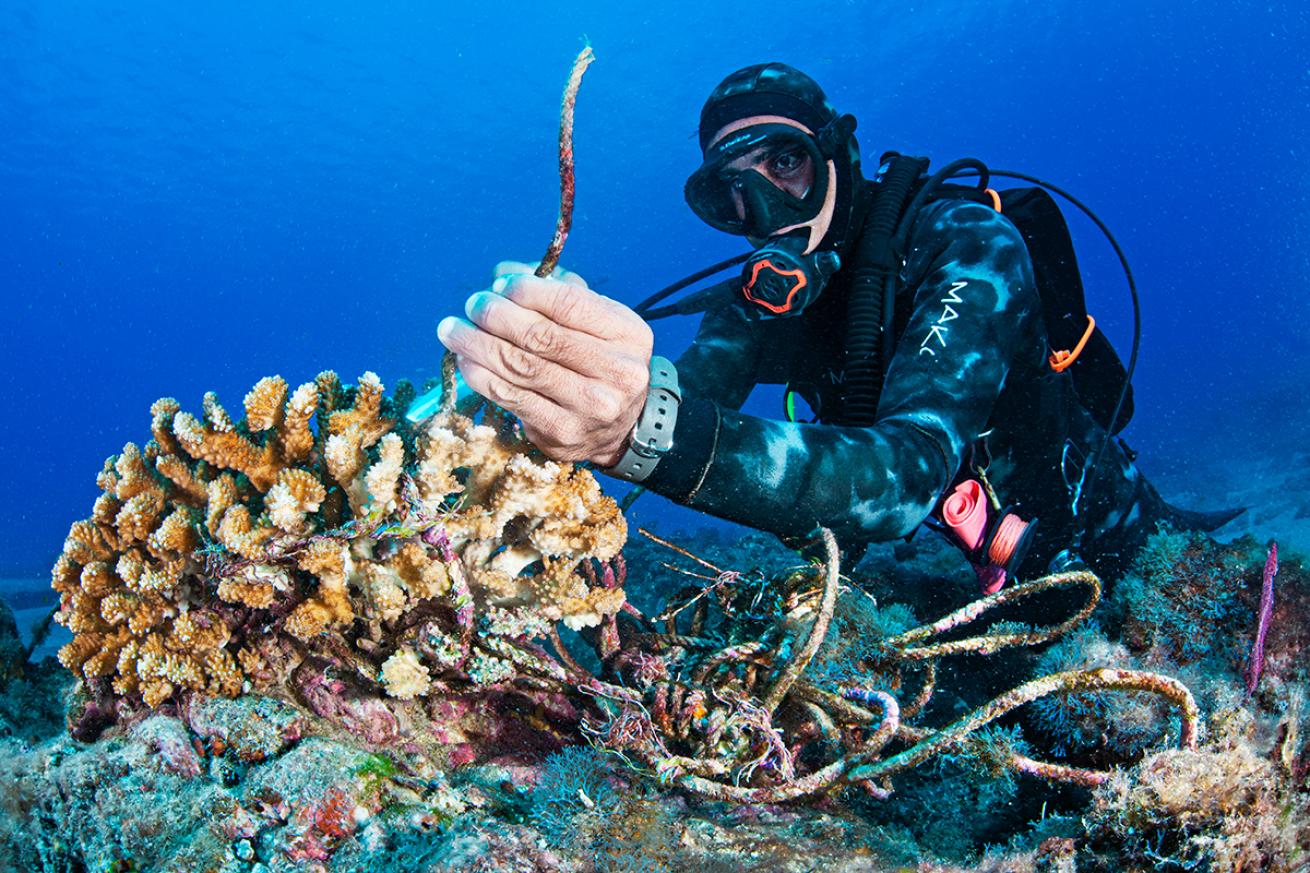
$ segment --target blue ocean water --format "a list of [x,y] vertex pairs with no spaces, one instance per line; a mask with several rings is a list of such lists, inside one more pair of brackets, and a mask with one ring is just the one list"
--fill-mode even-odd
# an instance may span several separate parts
[[[1080,194],[1115,231],[1132,261],[1142,292],[1144,331],[1132,439],[1149,471],[1168,478],[1200,458],[1278,451],[1304,442],[1309,330],[1303,311],[1309,234],[1310,12],[1289,2],[911,3],[858,2],[450,4],[91,3],[1,0],[0,23],[0,273],[6,309],[0,323],[0,577],[41,576],[58,553],[69,522],[88,514],[104,457],[148,436],[149,404],[165,394],[196,410],[204,390],[216,390],[233,410],[258,377],[278,372],[295,384],[328,367],[350,380],[372,369],[387,383],[432,376],[440,360],[434,325],[485,284],[496,260],[539,258],[555,222],[557,102],[570,60],[588,38],[599,56],[584,82],[577,112],[578,208],[564,261],[604,293],[631,304],[673,279],[740,250],[742,243],[703,226],[682,203],[682,182],[699,161],[693,131],[702,100],[722,75],[748,63],[782,59],[815,75],[840,110],[855,113],[866,159],[888,148],[948,160],[965,154],[1048,178]],[[1122,349],[1129,341],[1128,297],[1112,253],[1086,222],[1074,221],[1095,313]],[[673,357],[691,338],[693,319],[659,324],[657,350]],[[693,522],[656,497],[639,502],[639,517]]]

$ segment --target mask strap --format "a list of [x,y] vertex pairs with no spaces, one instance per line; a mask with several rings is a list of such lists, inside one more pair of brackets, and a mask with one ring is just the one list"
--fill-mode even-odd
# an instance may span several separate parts
[[815,136],[815,140],[821,153],[826,158],[830,160],[834,159],[839,149],[845,145],[856,130],[857,124],[856,119],[851,114],[845,114],[833,119],[821,128]]

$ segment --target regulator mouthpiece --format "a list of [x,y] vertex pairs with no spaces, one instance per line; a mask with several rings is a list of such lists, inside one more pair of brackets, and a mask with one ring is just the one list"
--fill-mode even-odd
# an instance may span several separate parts
[[840,267],[840,257],[833,251],[804,252],[805,238],[790,236],[766,241],[744,264],[742,276],[742,291],[748,314],[761,318],[797,316],[818,297],[829,279]]

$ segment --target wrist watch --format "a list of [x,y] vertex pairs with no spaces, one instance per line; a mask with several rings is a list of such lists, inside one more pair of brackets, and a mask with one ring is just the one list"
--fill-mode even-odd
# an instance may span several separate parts
[[662,457],[672,448],[674,430],[681,398],[677,372],[672,362],[661,356],[652,356],[650,363],[650,380],[645,405],[629,438],[627,447],[618,462],[603,471],[610,475],[632,482],[641,482],[651,474]]

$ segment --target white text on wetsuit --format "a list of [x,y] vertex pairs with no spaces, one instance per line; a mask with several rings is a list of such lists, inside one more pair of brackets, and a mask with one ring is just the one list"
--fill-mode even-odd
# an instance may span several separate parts
[[958,304],[963,302],[958,292],[967,285],[967,281],[958,281],[952,283],[947,296],[941,299],[943,310],[942,314],[930,328],[920,344],[919,354],[926,353],[935,357],[937,351],[930,346],[930,342],[935,339],[942,349],[946,347],[949,330],[945,324],[959,317],[959,312],[950,304]]

